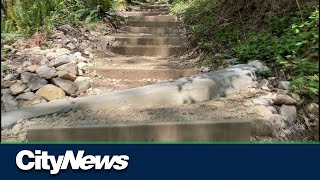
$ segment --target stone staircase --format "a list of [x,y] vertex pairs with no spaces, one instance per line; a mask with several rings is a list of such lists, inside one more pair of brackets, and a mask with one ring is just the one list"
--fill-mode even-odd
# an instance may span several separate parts
[[89,72],[94,72],[103,78],[97,79],[93,82],[93,87],[112,89],[117,90],[122,89],[126,89],[177,79],[182,77],[194,75],[199,73],[198,69],[191,67],[185,66],[186,62],[182,62],[175,57],[185,54],[187,50],[186,45],[187,41],[187,37],[181,37],[181,33],[180,23],[177,17],[169,14],[169,5],[164,3],[160,4],[153,4],[149,3],[137,7],[133,7],[134,11],[125,12],[121,15],[127,18],[127,25],[124,32],[119,32],[113,35],[115,39],[114,43],[106,48],[117,55],[114,57],[109,57],[96,60],[94,66],[89,68]]
[[[137,15],[139,14],[132,15],[129,12],[126,31],[132,34],[124,34],[120,37],[116,37],[116,41],[120,42],[122,44],[110,47],[110,50],[115,53],[125,55],[148,56],[152,56],[167,57],[176,55],[180,55],[186,52],[186,47],[182,46],[186,41],[186,39],[182,37],[177,36],[177,31],[179,28],[180,23],[176,17],[171,15],[162,15],[164,14],[168,14],[168,9],[169,5],[165,4],[155,5],[147,5],[143,5],[138,9],[134,11],[137,13],[144,13]],[[146,14],[150,12],[154,13],[152,15]]]

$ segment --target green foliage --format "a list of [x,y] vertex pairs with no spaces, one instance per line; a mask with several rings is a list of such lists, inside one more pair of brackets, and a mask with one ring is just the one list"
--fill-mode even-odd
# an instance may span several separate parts
[[2,33],[11,33],[15,31],[21,33],[26,36],[30,36],[37,31],[50,31],[54,25],[65,24],[77,25],[81,24],[85,24],[96,21],[102,18],[104,13],[110,10],[111,6],[111,0],[48,0],[44,1],[38,0],[15,0],[12,5],[14,14],[13,19],[3,13],[1,17],[1,27]]
[[[319,14],[317,2],[313,0],[303,1],[298,5],[295,1],[291,1],[287,0],[270,2],[265,0],[247,1],[243,0],[233,1],[203,0],[172,0],[173,7],[171,11],[176,14],[183,17],[186,28],[190,34],[192,39],[198,44],[201,50],[212,54],[232,50],[234,56],[238,57],[242,63],[251,60],[258,59],[272,65],[280,66],[293,81],[291,90],[303,94],[311,96],[317,96],[318,90],[318,74],[319,70],[318,65],[318,40],[319,42],[318,32]],[[210,58],[206,57],[207,64]],[[267,72],[268,75],[273,72]]]

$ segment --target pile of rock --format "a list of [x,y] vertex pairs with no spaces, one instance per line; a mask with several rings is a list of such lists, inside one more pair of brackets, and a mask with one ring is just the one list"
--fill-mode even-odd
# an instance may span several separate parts
[[[291,126],[296,123],[297,117],[297,110],[296,106],[302,103],[302,99],[300,98],[298,94],[288,92],[288,87],[289,89],[290,82],[286,81],[280,81],[277,88],[272,89],[276,92],[270,92],[266,95],[258,97],[259,98],[252,99],[252,104],[255,106],[260,107],[266,112],[268,116],[267,121],[260,122],[260,121],[255,122],[258,130],[253,133],[262,136],[271,135],[277,134],[279,129],[282,128]],[[262,89],[268,85],[267,80],[262,80],[260,83],[260,88]]]
[[71,97],[83,96],[86,91],[91,87],[90,83],[85,77],[81,77],[85,72],[86,67],[88,66],[87,59],[82,56],[80,52],[72,53],[67,49],[63,48],[59,48],[54,51],[46,51],[46,55],[47,65],[33,64],[28,63],[21,67],[20,68],[21,70],[15,73],[7,74],[1,81],[1,87],[2,101],[5,111],[9,111],[17,108],[54,100]]

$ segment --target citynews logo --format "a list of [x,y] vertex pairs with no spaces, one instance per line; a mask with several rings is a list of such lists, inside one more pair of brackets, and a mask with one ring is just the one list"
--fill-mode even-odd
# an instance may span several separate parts
[[[39,170],[46,170],[50,171],[50,174],[58,174],[62,170],[66,170],[70,163],[72,170],[89,170],[93,168],[97,170],[105,169],[106,170],[114,169],[117,170],[125,170],[128,166],[129,156],[125,155],[115,155],[111,156],[107,155],[103,156],[98,155],[92,156],[94,155],[88,155],[84,156],[85,151],[83,150],[78,151],[77,155],[75,156],[72,150],[67,150],[64,155],[59,155],[57,158],[53,155],[48,155],[48,151],[35,150],[34,152],[27,150],[22,150],[17,154],[16,159],[16,165],[22,170],[27,171],[32,169]],[[27,161],[23,160],[27,157]]]

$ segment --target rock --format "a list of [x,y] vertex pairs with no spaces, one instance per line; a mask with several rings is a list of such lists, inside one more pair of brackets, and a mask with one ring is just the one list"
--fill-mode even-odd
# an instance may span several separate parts
[[278,85],[278,88],[281,89],[288,90],[291,82],[289,81],[280,81]]
[[76,61],[75,57],[68,55],[62,55],[60,56],[59,56],[56,58],[50,61],[49,65],[50,63],[50,67],[51,66],[57,67],[65,64],[70,63],[74,61]]
[[60,55],[64,54],[68,54],[72,52],[71,51],[65,48],[57,48],[55,51],[56,53]]
[[33,72],[32,73],[36,72],[36,70],[40,67],[37,65],[31,65],[29,66],[25,69],[29,72]]
[[44,86],[49,82],[43,78],[42,78],[35,74],[28,72],[24,72],[21,74],[21,78],[22,82],[27,83],[27,85],[31,90],[32,91],[38,90],[39,89]]
[[4,94],[1,99],[1,100],[3,104],[5,112],[6,111],[11,111],[18,108],[18,103],[14,98],[14,97],[8,94]]
[[58,77],[64,79],[73,81],[76,80],[77,76],[69,72],[65,71],[58,71]]
[[261,82],[259,84],[260,87],[268,86],[269,85],[269,81],[265,79],[261,80]]
[[278,112],[276,108],[272,106],[267,106],[268,109],[274,114],[278,114]]
[[78,69],[78,76],[83,76],[84,75],[83,70]]
[[91,48],[87,48],[85,49],[84,50],[84,54],[88,55],[91,54],[92,50]]
[[53,52],[49,52],[46,54],[46,58],[49,60],[52,60],[57,57],[57,54]]
[[17,83],[13,84],[11,87],[10,85],[10,89],[13,95],[17,95],[24,92],[27,88],[28,88],[26,84],[22,83]]
[[254,108],[254,112],[258,115],[262,117],[268,118],[268,117],[272,116],[272,113],[267,107],[263,106],[259,105],[261,106],[255,106]]
[[61,88],[69,95],[76,93],[76,92],[78,89],[78,88],[77,84],[69,80],[67,80],[59,78],[55,78],[53,79],[52,80],[53,84],[54,84],[60,87]]
[[18,100],[19,108],[31,106],[33,101],[32,101]]
[[29,83],[32,79],[33,78],[37,76],[36,74],[28,72],[23,72],[21,75],[21,81],[24,83]]
[[44,99],[40,98],[37,98],[33,101],[32,101],[31,105],[39,104],[41,103],[45,103],[48,102]]
[[295,106],[282,105],[280,108],[279,113],[279,114],[285,118],[284,120],[288,123],[291,124],[293,124],[297,117],[297,111]]
[[263,65],[259,60],[253,60],[255,61],[251,61],[247,64],[254,67],[258,69],[258,72],[261,72],[259,73],[269,71],[269,68],[268,67]]
[[17,96],[16,99],[17,100],[21,100],[32,101],[36,99],[38,97],[32,92],[27,92],[23,93]]
[[272,100],[268,99],[264,99],[256,98],[258,99],[253,99],[252,102],[254,105],[270,106],[272,105]]
[[224,59],[223,61],[228,64],[233,64],[237,63],[239,59],[237,58],[232,58],[228,59]]
[[87,81],[78,81],[74,82],[76,83],[79,89],[77,90],[76,94],[78,95],[85,92],[91,87],[91,83]]
[[18,75],[12,74],[7,74],[4,78],[3,80],[7,81],[11,81],[16,79]]
[[11,129],[11,133],[15,135],[19,134],[19,132],[23,129],[23,125],[19,123],[18,123]]
[[50,79],[57,76],[57,73],[55,69],[53,68],[52,68],[45,66],[39,66],[41,67],[37,68],[36,72],[39,76],[44,78],[46,79]]
[[78,57],[82,57],[81,52],[76,52],[75,51],[74,56],[78,58]]
[[8,88],[4,89],[1,89],[1,95],[6,95],[6,94],[10,95],[11,94],[11,90]]
[[278,94],[274,101],[275,106],[276,105],[283,105],[281,104],[289,105],[293,105],[297,104],[297,101],[290,97],[290,96],[282,94]]
[[91,81],[91,78],[89,77],[77,77],[77,80],[76,78],[75,82],[80,81]]
[[288,90],[281,89],[277,89],[277,90],[276,94],[279,95],[280,94],[284,94],[284,95],[288,94]]
[[71,49],[72,50],[76,48],[76,46],[72,43],[71,42],[66,45],[69,49]]
[[15,83],[17,82],[15,81],[2,81],[1,84],[1,88],[8,88],[14,84]]
[[24,67],[26,67],[32,65],[32,62],[30,61],[24,61],[22,65]]
[[210,67],[201,67],[200,69],[200,73],[201,72],[205,73],[210,71],[211,70]]
[[33,91],[37,90],[45,86],[48,82],[48,81],[43,78],[36,76],[32,78],[27,84],[29,88]]
[[290,96],[295,100],[299,102],[300,100],[301,102],[301,100],[300,96],[296,93],[290,93]]
[[285,125],[282,116],[278,115],[273,115],[268,118],[263,119],[261,118],[254,119],[251,124],[251,130],[252,134],[259,136],[270,136],[272,137],[276,135]]
[[49,101],[58,99],[62,99],[65,98],[66,95],[64,91],[60,88],[51,84],[48,84],[41,88],[36,92],[36,95],[39,97],[41,97]]
[[89,65],[88,64],[84,62],[79,62],[77,65],[77,67],[81,70],[85,70],[85,67]]
[[57,70],[62,71],[66,71],[71,73],[75,75],[79,74],[78,73],[78,68],[76,63],[69,63],[67,64],[62,65],[58,67],[57,66]]

